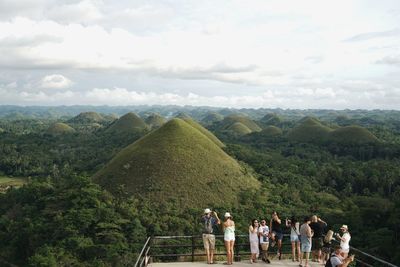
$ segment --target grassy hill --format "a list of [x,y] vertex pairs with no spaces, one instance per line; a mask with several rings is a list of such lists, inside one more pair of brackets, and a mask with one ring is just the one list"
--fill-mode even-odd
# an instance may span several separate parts
[[145,119],[145,123],[151,127],[152,128],[158,128],[162,126],[167,120],[165,118],[158,114],[151,114]]
[[283,133],[281,129],[275,126],[271,125],[263,129],[260,133],[263,137],[264,136],[270,137],[282,135],[282,133]]
[[277,126],[281,124],[282,123],[282,119],[277,114],[273,113],[268,113],[260,120],[263,124],[268,125],[273,125]]
[[230,115],[226,117],[219,123],[219,128],[222,130],[226,130],[232,125],[237,122],[239,122],[244,125],[253,132],[258,132],[262,130],[255,122],[248,117],[247,116],[237,115]]
[[341,127],[337,129],[336,129],[329,134],[328,141],[337,143],[346,144],[354,144],[371,143],[375,143],[379,141],[378,138],[365,128],[360,126],[344,126],[346,127]]
[[218,113],[214,112],[209,112],[202,118],[201,122],[205,125],[211,125],[216,122],[222,121],[224,118],[224,116]]
[[103,116],[96,112],[82,112],[73,118],[68,121],[68,122],[73,123],[82,124],[95,123],[99,123],[105,121],[105,119]]
[[195,121],[191,118],[189,117],[186,117],[182,118],[184,121],[199,131],[207,137],[212,141],[218,146],[220,147],[224,147],[225,145],[212,133]]
[[328,134],[332,131],[332,129],[324,125],[316,119],[311,117],[306,117],[301,119],[299,124],[289,131],[288,135],[288,139],[292,141],[301,142],[310,142],[319,143],[324,142],[327,138]]
[[56,123],[52,125],[47,129],[46,133],[50,135],[60,135],[74,133],[75,131],[75,129],[68,125],[64,123]]
[[239,137],[250,133],[252,132],[249,128],[240,122],[235,122],[227,128],[227,132],[231,134]]
[[183,120],[175,118],[171,120],[158,129],[154,131],[120,151],[104,168],[94,175],[94,180],[110,191],[115,192],[117,185],[124,184],[130,193],[137,194],[151,200],[156,204],[162,202],[168,201],[176,203],[178,207],[203,207],[209,205],[235,205],[239,192],[259,187],[258,181],[249,174],[232,158],[225,153],[219,146],[198,130]]
[[135,133],[143,131],[147,129],[148,129],[148,127],[144,121],[134,113],[130,112],[121,117],[117,120],[112,123],[106,130],[106,132],[111,133]]
[[11,177],[0,176],[0,193],[4,193],[10,187],[16,187],[16,188],[20,187],[28,182],[28,179],[25,178]]

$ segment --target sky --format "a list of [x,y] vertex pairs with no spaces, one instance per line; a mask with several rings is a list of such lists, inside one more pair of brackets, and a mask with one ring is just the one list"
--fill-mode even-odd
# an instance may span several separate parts
[[0,105],[141,105],[145,104],[209,106],[243,108],[336,109],[400,109],[400,0],[338,0],[332,1],[310,0],[144,0],[0,0]]

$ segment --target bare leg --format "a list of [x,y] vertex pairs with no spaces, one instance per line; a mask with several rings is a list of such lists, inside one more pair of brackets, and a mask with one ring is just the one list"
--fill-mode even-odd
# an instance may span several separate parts
[[292,260],[295,261],[296,257],[295,258],[296,252],[295,253],[296,250],[295,245],[296,247],[296,242],[292,241],[294,242],[291,242],[292,252]]
[[207,263],[210,263],[210,249],[208,248],[204,249],[206,250],[207,259]]
[[213,263],[214,254],[214,250],[212,249],[210,249],[210,263]]
[[234,245],[235,241],[233,240],[231,241],[230,242],[230,264],[233,264],[234,252]]
[[278,246],[279,259],[281,259],[281,254],[282,240],[280,239],[279,238],[277,242]]
[[227,255],[227,262],[229,265],[230,257],[230,242],[228,241],[224,241]]
[[309,256],[310,253],[308,252],[305,253],[306,258],[305,261],[305,265],[303,266],[307,267],[308,266]]
[[297,251],[298,261],[300,261],[300,254],[301,256],[300,247],[300,241],[297,241],[296,243]]

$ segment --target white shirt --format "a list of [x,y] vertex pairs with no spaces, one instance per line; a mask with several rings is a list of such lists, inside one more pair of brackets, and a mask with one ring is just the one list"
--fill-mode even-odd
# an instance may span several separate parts
[[349,244],[351,237],[349,233],[347,232],[345,233],[344,233],[341,239],[340,245],[342,250],[349,250],[350,248]]
[[[269,227],[267,225],[263,226],[261,225],[259,228],[258,232],[261,233],[260,238],[260,244],[267,243],[269,243],[269,237],[268,239],[269,231]],[[266,236],[266,237],[264,236],[265,234]]]

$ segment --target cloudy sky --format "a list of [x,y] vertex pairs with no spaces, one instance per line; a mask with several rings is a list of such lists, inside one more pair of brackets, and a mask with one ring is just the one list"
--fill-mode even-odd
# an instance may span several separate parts
[[337,0],[333,1],[285,0],[157,0],[0,0],[0,104],[37,105],[72,105],[76,104],[109,105],[170,104],[233,107],[305,108],[354,109],[400,109],[400,0]]

